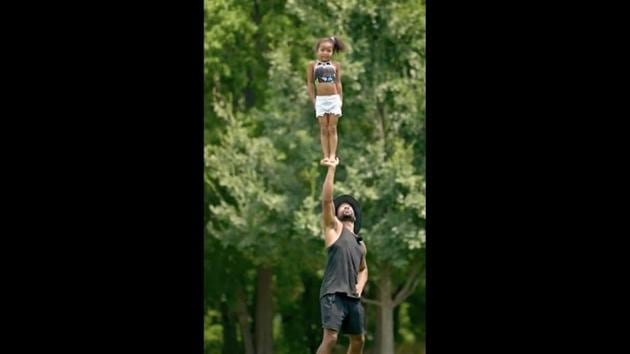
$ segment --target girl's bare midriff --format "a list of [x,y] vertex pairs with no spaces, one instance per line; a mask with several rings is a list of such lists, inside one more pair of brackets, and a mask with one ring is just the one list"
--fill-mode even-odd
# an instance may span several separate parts
[[316,86],[316,95],[319,96],[325,96],[334,95],[338,94],[337,90],[336,85],[335,83],[318,83]]

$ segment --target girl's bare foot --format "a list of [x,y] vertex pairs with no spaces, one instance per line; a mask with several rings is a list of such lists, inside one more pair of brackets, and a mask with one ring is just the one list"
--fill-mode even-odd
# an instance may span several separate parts
[[337,158],[332,160],[328,159],[327,158],[327,162],[322,165],[333,167],[337,166],[339,163],[339,159]]
[[330,160],[329,159],[325,157],[325,159],[324,157],[321,161],[320,159],[320,164],[326,166],[324,165],[328,165],[330,162]]

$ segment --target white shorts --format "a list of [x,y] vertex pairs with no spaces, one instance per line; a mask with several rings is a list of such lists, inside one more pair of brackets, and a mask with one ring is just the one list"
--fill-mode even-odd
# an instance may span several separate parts
[[320,117],[327,113],[330,113],[334,115],[341,116],[342,114],[341,110],[342,104],[340,95],[336,94],[337,95],[320,96],[316,96],[316,102],[315,106],[316,110],[316,117]]

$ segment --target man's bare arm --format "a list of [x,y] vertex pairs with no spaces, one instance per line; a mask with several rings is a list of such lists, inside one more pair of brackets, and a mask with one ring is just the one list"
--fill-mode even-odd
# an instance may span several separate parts
[[327,174],[324,183],[322,191],[322,226],[326,229],[335,227],[335,223],[336,219],[334,211],[334,206],[332,197],[333,195],[333,190],[335,171],[338,160],[327,164]]
[[360,297],[368,280],[368,271],[366,259],[367,248],[366,248],[365,244],[363,244],[364,250],[364,254],[361,260],[361,262],[358,275],[357,284],[357,292]]

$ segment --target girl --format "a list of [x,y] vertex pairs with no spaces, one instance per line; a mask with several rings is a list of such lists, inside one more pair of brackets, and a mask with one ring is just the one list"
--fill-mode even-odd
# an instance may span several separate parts
[[339,38],[333,36],[319,39],[315,45],[316,55],[318,60],[309,62],[307,69],[307,92],[315,108],[316,114],[320,127],[320,138],[323,155],[323,159],[319,162],[323,165],[331,162],[336,161],[337,137],[337,123],[338,119],[341,115],[342,99],[341,68],[339,62],[332,62],[331,59],[334,53],[343,51],[346,47]]

